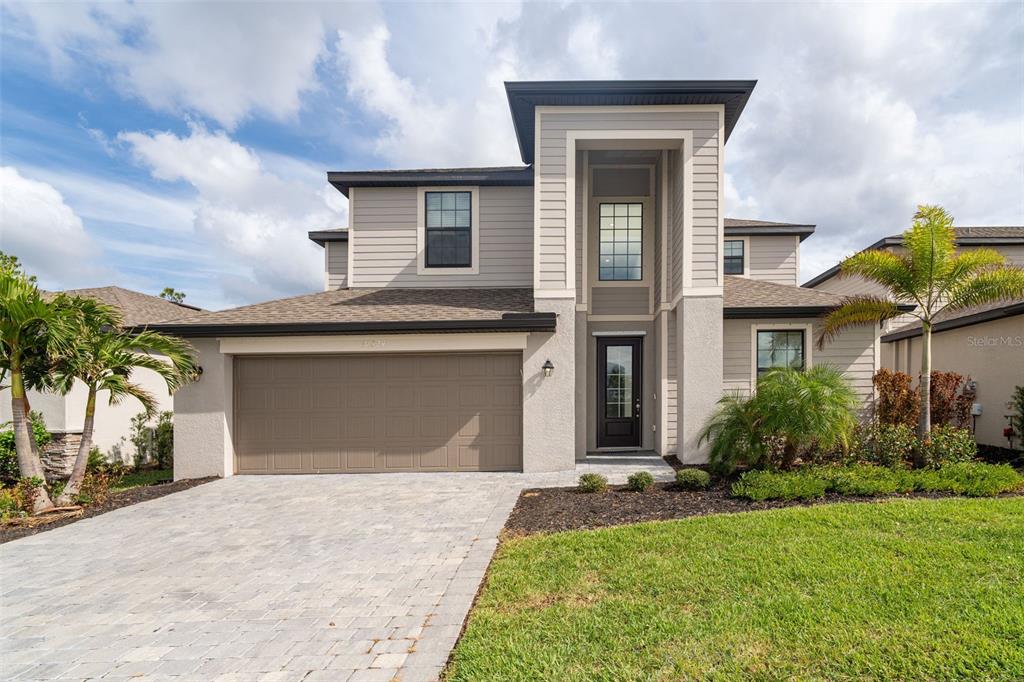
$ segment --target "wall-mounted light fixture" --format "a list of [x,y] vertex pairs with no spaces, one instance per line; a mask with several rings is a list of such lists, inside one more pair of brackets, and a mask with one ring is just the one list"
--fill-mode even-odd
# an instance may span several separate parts
[[552,374],[554,369],[554,365],[548,358],[542,366],[544,373],[545,377],[550,377]]

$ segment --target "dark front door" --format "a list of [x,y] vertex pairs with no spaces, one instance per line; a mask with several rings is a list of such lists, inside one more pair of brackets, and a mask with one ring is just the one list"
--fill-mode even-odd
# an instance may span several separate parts
[[597,447],[637,447],[641,446],[642,350],[642,338],[599,337],[597,341],[598,355],[598,430]]

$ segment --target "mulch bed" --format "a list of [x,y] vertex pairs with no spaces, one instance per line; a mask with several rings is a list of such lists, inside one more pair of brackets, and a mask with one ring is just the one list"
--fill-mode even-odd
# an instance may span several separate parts
[[953,496],[945,493],[915,493],[873,497],[841,496],[832,492],[819,499],[786,501],[778,500],[755,502],[731,497],[727,483],[721,483],[707,490],[699,491],[680,490],[674,483],[658,483],[642,493],[626,490],[624,486],[610,486],[606,493],[584,493],[575,488],[532,489],[523,491],[505,526],[506,535],[524,535],[615,526],[650,521],[678,519],[711,514],[743,512],[844,502],[875,502],[888,499],[943,498]]
[[60,512],[52,515],[52,520],[42,517],[36,517],[31,520],[32,525],[10,524],[0,525],[0,544],[70,524],[82,519],[100,515],[119,508],[154,499],[200,485],[216,479],[216,477],[191,479],[132,488],[111,494],[105,503],[84,508],[76,512]]

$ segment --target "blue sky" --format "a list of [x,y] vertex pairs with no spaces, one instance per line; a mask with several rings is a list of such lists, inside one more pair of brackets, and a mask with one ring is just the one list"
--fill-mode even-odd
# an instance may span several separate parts
[[917,202],[942,203],[964,224],[1023,224],[1024,214],[1024,4],[922,4],[396,4],[315,3],[3,4],[0,8],[0,249],[15,253],[48,289],[116,284],[154,294],[167,285],[187,292],[189,302],[214,309],[320,289],[323,255],[304,233],[347,224],[346,201],[325,182],[327,169],[516,164],[519,160],[502,86],[503,80],[615,78],[756,78],[759,83],[727,148],[727,215],[815,223],[819,232],[803,244],[801,263],[804,280],[880,236],[904,230]]

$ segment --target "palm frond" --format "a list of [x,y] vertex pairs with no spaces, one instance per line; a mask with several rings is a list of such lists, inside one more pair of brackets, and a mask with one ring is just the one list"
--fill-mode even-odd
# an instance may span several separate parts
[[896,303],[888,299],[876,296],[863,295],[846,298],[842,305],[830,312],[823,318],[817,341],[818,349],[823,348],[826,343],[835,339],[841,332],[850,327],[868,324],[877,324],[900,315],[900,311]]
[[993,270],[1006,264],[1006,259],[1002,254],[994,249],[986,248],[978,248],[964,251],[954,256],[950,263],[948,270],[938,285],[937,300],[948,298],[949,291],[953,289],[966,280],[984,272]]
[[98,389],[109,391],[108,405],[115,405],[121,403],[125,398],[132,397],[140,402],[148,416],[152,416],[158,407],[156,399],[153,394],[136,383],[130,381],[127,377],[119,375],[109,375]]
[[857,275],[882,286],[901,299],[912,299],[916,293],[915,284],[910,262],[903,255],[884,250],[874,249],[860,252],[844,259],[840,264],[839,275],[843,277]]
[[924,308],[931,309],[938,288],[937,284],[946,277],[955,254],[955,235],[952,216],[944,209],[938,206],[920,205],[916,213],[911,228],[903,233],[903,247],[912,266],[915,290],[925,294]]
[[998,269],[980,273],[966,281],[951,288],[947,293],[947,302],[943,309],[953,311],[983,304],[1024,298],[1024,267],[1003,267]]

